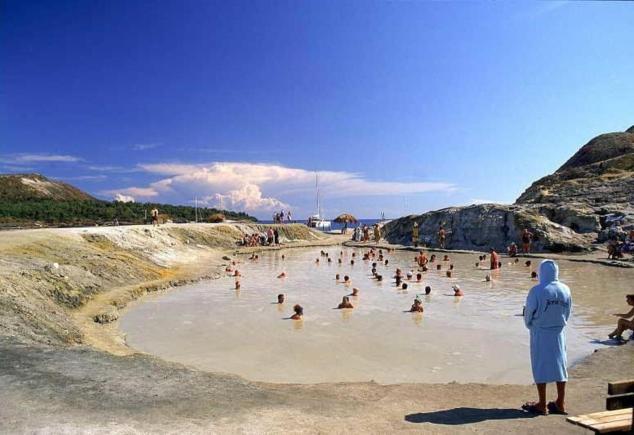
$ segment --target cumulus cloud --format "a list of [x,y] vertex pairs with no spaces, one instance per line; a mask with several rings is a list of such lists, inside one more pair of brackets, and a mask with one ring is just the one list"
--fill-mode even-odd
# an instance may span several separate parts
[[[143,198],[160,196],[162,200],[181,202],[197,196],[203,204],[216,207],[254,212],[263,212],[288,207],[288,198],[300,198],[313,197],[315,190],[315,173],[304,169],[294,168],[273,164],[234,162],[215,162],[206,164],[196,164],[164,163],[139,165],[142,170],[165,177],[145,187],[131,187],[114,192]],[[360,174],[341,171],[319,171],[319,186],[323,195],[331,198],[409,194],[429,192],[449,192],[456,189],[452,183],[438,182],[398,182],[369,180]]]
[[135,198],[129,195],[126,195],[118,193],[117,195],[116,193],[113,199],[114,199],[114,201],[126,203],[133,202],[135,202]]

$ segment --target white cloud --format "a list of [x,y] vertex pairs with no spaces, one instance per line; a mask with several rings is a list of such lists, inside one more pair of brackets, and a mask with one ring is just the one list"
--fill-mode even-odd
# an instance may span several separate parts
[[114,201],[126,203],[133,202],[135,202],[135,198],[129,195],[124,195],[119,193],[114,196]]
[[37,154],[22,153],[18,154],[14,154],[4,157],[0,157],[0,162],[11,164],[36,163],[39,162],[50,162],[71,163],[84,160],[78,157],[69,155],[47,154]]
[[127,195],[131,196],[135,198],[137,197],[148,198],[155,197],[159,195],[158,191],[151,187],[129,187],[127,188],[110,190],[102,192],[102,194],[111,196],[115,197],[118,195]]
[[161,144],[157,143],[142,143],[140,144],[133,144],[131,148],[136,151],[142,151],[155,148],[159,146]]
[[[231,162],[215,162],[206,164],[194,164],[164,163],[139,165],[140,169],[166,177],[145,187],[131,187],[111,192],[130,195],[137,197],[155,197],[160,196],[161,200],[173,202],[185,202],[196,196],[205,204],[222,208],[241,210],[254,213],[289,207],[289,198],[312,202],[315,191],[315,173],[311,171],[274,164]],[[452,183],[438,182],[398,182],[369,180],[360,174],[338,171],[319,171],[319,187],[325,197],[334,198],[414,194],[428,192],[450,192],[456,190]]]

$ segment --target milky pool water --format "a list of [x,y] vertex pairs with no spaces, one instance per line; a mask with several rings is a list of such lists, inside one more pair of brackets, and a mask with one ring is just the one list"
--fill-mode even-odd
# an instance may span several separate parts
[[[511,265],[505,258],[503,269],[488,283],[484,278],[489,271],[475,268],[476,254],[450,254],[454,267],[453,278],[444,277],[449,262],[439,261],[444,270],[426,272],[422,283],[409,282],[408,291],[396,289],[392,278],[382,283],[370,279],[371,262],[360,260],[363,250],[336,247],[327,249],[333,262],[329,264],[320,255],[320,248],[298,249],[260,253],[257,263],[241,257],[238,267],[242,274],[240,290],[235,290],[233,276],[207,281],[145,298],[127,311],[119,323],[129,345],[139,350],[205,370],[238,374],[252,380],[291,383],[305,383],[374,380],[379,383],[438,382],[531,383],[527,333],[521,314],[527,291],[535,282],[530,279],[530,268],[521,264]],[[573,298],[573,315],[568,331],[568,355],[571,363],[578,361],[600,346],[616,319],[610,313],[624,311],[624,294],[630,292],[634,271],[583,263],[559,261],[561,279],[571,287]],[[387,279],[399,266],[405,271],[414,268],[412,252],[394,252],[387,255],[389,266],[379,265],[378,269]],[[431,296],[423,296],[424,314],[406,313],[417,294],[423,293],[426,285],[432,286]],[[343,296],[351,293],[353,287],[360,288],[360,296],[350,298],[355,308],[351,310],[334,310]],[[305,309],[304,321],[287,320],[295,303],[300,303]],[[335,273],[351,276],[352,285],[348,287],[335,281]],[[450,287],[458,283],[466,294],[461,298],[454,298]],[[275,304],[277,293],[286,294],[286,304]],[[287,279],[275,278],[282,271],[287,271]],[[357,254],[355,264],[350,266],[353,251]],[[343,265],[336,263],[343,249]]]

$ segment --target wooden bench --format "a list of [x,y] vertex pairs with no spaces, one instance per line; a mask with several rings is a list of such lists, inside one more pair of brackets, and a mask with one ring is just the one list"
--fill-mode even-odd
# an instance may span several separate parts
[[608,383],[608,396],[606,400],[606,407],[607,411],[573,417],[568,417],[567,421],[591,430],[597,433],[605,433],[623,431],[632,431],[634,427],[634,380]]

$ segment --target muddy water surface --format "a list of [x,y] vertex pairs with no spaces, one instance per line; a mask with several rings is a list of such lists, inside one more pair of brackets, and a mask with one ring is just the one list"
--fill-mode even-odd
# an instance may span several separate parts
[[[441,262],[443,270],[426,272],[422,283],[409,282],[409,290],[396,289],[392,278],[380,283],[370,278],[371,263],[360,259],[363,250],[343,248],[343,265],[337,263],[342,248],[329,248],[332,264],[320,255],[320,249],[311,248],[262,253],[256,263],[241,257],[241,290],[235,290],[232,276],[204,282],[146,298],[129,309],[120,322],[129,345],[140,350],[206,370],[234,373],[252,380],[301,383],[374,380],[380,383],[437,382],[531,383],[527,333],[521,314],[527,291],[535,282],[530,279],[530,269],[521,263],[512,265],[505,257],[502,271],[494,274],[491,282],[484,281],[488,270],[476,268],[477,255],[461,254],[450,255],[454,269],[452,279],[444,276],[450,262]],[[573,316],[568,331],[569,360],[577,361],[599,347],[616,319],[609,314],[625,310],[624,294],[631,291],[634,270],[560,261],[561,279],[571,287],[574,301]],[[413,252],[396,252],[388,254],[389,266],[379,265],[379,272],[389,278],[398,266],[406,271],[413,268]],[[422,297],[425,314],[406,313],[417,294],[423,293],[426,285],[433,287],[431,295]],[[351,310],[334,310],[343,296],[351,293],[354,286],[360,288],[360,296],[350,298],[355,307]],[[287,320],[296,302],[305,308],[304,321]],[[352,285],[346,286],[335,281],[335,273],[351,276]],[[466,294],[461,298],[454,298],[450,287],[458,283]],[[286,304],[275,304],[277,293],[286,294]],[[288,278],[275,278],[282,271],[287,271]],[[350,265],[353,251],[357,254],[354,265]]]

